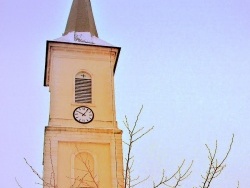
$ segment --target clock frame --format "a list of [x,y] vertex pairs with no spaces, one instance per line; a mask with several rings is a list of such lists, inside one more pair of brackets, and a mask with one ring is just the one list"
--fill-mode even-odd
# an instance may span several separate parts
[[93,110],[88,107],[84,106],[80,106],[76,108],[73,113],[73,116],[76,122],[77,121],[79,123],[84,124],[91,123],[89,122],[93,121],[94,117],[94,113]]

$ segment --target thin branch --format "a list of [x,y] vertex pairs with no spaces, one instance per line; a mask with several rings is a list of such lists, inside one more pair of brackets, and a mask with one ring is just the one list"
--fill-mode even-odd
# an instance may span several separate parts
[[147,134],[154,129],[154,126],[152,127],[145,132],[140,135],[140,136],[133,140],[133,142],[135,142]]
[[[150,176],[147,177],[142,180],[138,181],[140,178],[139,175],[135,180],[136,181],[137,181],[136,183],[130,186],[132,188],[148,180]],[[133,180],[131,182],[135,181]]]
[[[153,188],[157,188],[161,186],[172,187],[170,188],[175,188],[181,185],[180,184],[180,183],[189,177],[191,174],[192,173],[191,168],[193,164],[193,160],[188,167],[184,172],[184,173],[181,172],[185,163],[185,160],[183,160],[183,161],[176,171],[169,177],[168,178],[165,174],[165,170],[163,168],[162,176],[159,182],[160,183],[155,184],[155,182],[153,182]],[[170,185],[170,181],[173,181],[171,180],[175,180],[175,183],[172,183],[172,185]]]
[[50,183],[45,182],[45,181],[35,169],[30,165],[26,159],[27,158],[24,158],[25,162],[30,168],[35,175],[42,181],[45,186],[52,187],[56,187]]
[[206,176],[204,177],[203,175],[202,177],[204,180],[205,181],[201,184],[203,185],[198,187],[202,188],[206,188],[210,187],[211,184],[213,180],[219,176],[222,172],[226,166],[225,162],[228,157],[230,152],[232,148],[232,145],[234,141],[234,135],[233,133],[232,138],[229,147],[229,148],[227,151],[227,152],[224,157],[221,161],[222,162],[218,162],[218,159],[216,158],[218,146],[217,145],[217,140],[216,142],[214,152],[211,152],[211,149],[206,145],[208,152],[209,153],[208,158],[210,162],[209,163],[208,171],[206,172]]
[[[79,183],[78,187],[83,184],[89,187],[92,187],[91,184],[94,184],[95,188],[99,188],[99,182],[95,179],[98,177],[94,174],[94,170],[91,169],[90,161],[89,160],[87,155],[86,159],[82,157],[80,153],[79,157],[77,157],[83,165],[84,165],[85,169],[77,169],[75,170],[79,170],[85,173],[84,174],[81,178],[78,177],[73,179],[75,180],[73,185],[72,186],[78,181]],[[75,146],[77,151],[79,152],[78,148],[79,147]],[[87,175],[90,179],[91,180],[87,180]]]
[[15,176],[15,180],[19,188],[23,188],[18,181],[16,177]]
[[143,106],[142,106],[137,116],[133,126],[131,127],[130,128],[128,121],[128,119],[125,115],[125,119],[124,124],[129,134],[129,140],[128,142],[124,142],[128,147],[128,151],[126,159],[125,157],[126,162],[125,167],[124,188],[130,188],[134,187],[139,184],[147,180],[149,177],[142,180],[139,180],[140,177],[138,175],[138,177],[133,179],[131,178],[131,174],[133,171],[133,164],[134,162],[132,154],[133,144],[136,142],[151,131],[155,127],[152,127],[149,129],[143,132],[144,128],[144,127],[137,128],[139,120],[139,118],[142,112],[143,108]]
[[30,165],[26,159],[27,158],[24,158],[25,162],[30,168],[35,175],[41,180],[44,181],[43,179],[37,171]]
[[238,188],[240,188],[240,184],[238,180],[237,187]]
[[53,188],[57,188],[55,177],[55,175],[53,163],[52,159],[51,146],[51,140],[49,140],[50,146],[49,144],[50,148],[49,146],[50,152],[49,150],[50,154],[50,161],[52,169],[51,175],[50,177],[50,181],[49,183],[45,181],[43,177],[29,164],[26,158],[24,158],[25,162],[30,168],[35,175],[42,181],[42,184],[40,183],[36,183],[36,184],[43,185],[45,187]]
[[52,170],[50,180],[50,185],[52,180],[53,182],[54,187],[56,187],[55,176],[54,168],[53,163],[51,149],[52,148],[51,145],[51,141],[49,138],[50,150],[50,161]]

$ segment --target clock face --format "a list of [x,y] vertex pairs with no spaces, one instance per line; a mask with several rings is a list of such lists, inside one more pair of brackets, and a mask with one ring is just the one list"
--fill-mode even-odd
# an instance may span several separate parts
[[73,113],[73,116],[76,121],[80,123],[86,124],[90,122],[94,119],[94,115],[93,111],[90,108],[83,106],[76,108]]

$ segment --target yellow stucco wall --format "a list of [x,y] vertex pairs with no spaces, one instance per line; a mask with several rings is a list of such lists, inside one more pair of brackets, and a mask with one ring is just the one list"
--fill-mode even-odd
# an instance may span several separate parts
[[[107,123],[109,123],[109,127],[116,127],[115,121],[114,94],[113,75],[114,75],[113,71],[117,53],[118,53],[117,49],[106,48],[91,46],[70,45],[70,48],[64,44],[55,44],[50,48],[49,55],[49,82],[51,102],[50,105],[50,125],[67,126],[78,126],[80,125],[73,120],[72,113],[77,106],[81,105],[90,107],[94,112],[95,116],[94,121],[86,126],[104,127],[101,122],[105,121],[106,123],[105,128],[107,128]],[[92,79],[92,98],[93,100],[91,104],[78,104],[74,102],[74,95],[75,75],[82,71],[91,75]]]
[[[88,184],[92,185],[93,184],[98,183],[99,187],[112,187],[111,166],[110,144],[94,143],[79,143],[63,142],[59,142],[58,149],[58,179],[62,179],[61,180],[58,185],[61,188],[68,188],[74,184],[74,180],[78,178],[82,178],[83,182],[81,186]],[[75,162],[77,154],[86,152],[90,154],[94,159],[94,164],[91,164],[91,159],[82,157],[82,161],[75,167]],[[84,164],[89,165],[90,169],[94,168],[94,171],[86,169],[80,164]],[[78,169],[82,170],[82,173],[79,173],[77,177],[76,175],[77,168]],[[77,187],[79,184],[78,180],[74,187]],[[93,176],[96,177],[92,179],[88,176]]]
[[[56,183],[56,185],[61,185],[57,188],[64,188],[66,184],[67,188],[71,188],[67,185],[72,185],[72,178],[75,178],[74,174],[72,174],[72,169],[81,167],[74,167],[74,162],[72,161],[75,155],[80,152],[87,152],[93,156],[95,173],[98,177],[98,182],[100,182],[99,188],[113,188],[122,187],[123,181],[123,165],[122,142],[122,131],[118,129],[103,129],[83,128],[61,127],[48,126],[45,130],[44,157],[44,176],[45,182],[50,182],[52,178]],[[107,187],[106,186],[107,184],[112,185]],[[52,174],[55,175],[53,179]]]

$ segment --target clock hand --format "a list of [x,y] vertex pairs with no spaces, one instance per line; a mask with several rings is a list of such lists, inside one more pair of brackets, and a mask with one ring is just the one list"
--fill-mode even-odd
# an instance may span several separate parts
[[83,115],[85,116],[85,115],[88,110],[88,108]]
[[84,114],[87,112],[83,113],[79,111],[75,111],[77,112],[81,114],[83,115],[81,116],[86,116]]

